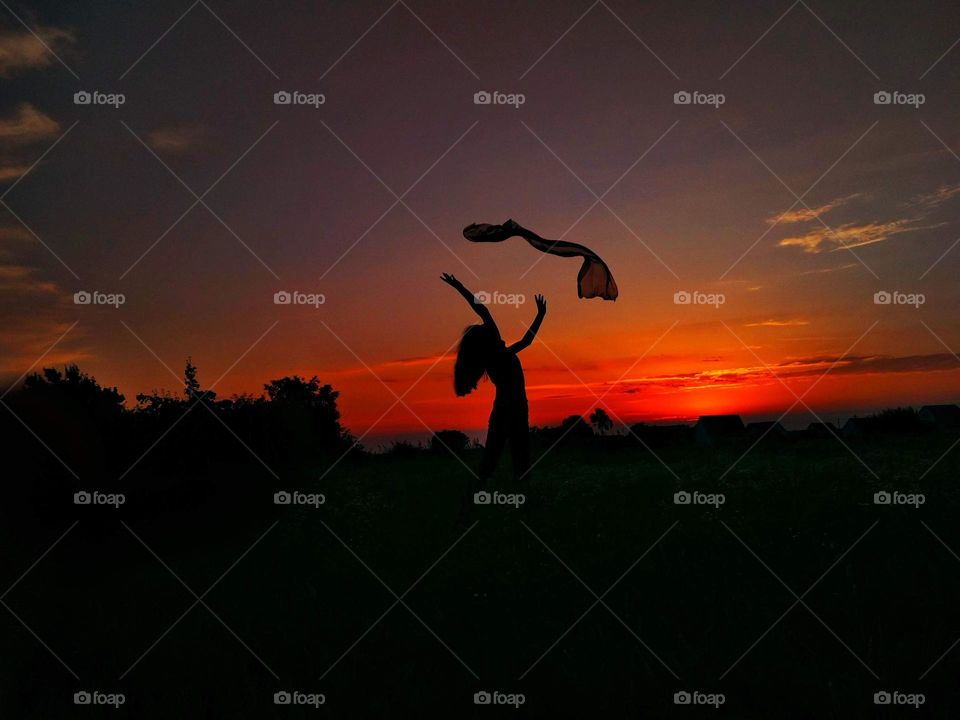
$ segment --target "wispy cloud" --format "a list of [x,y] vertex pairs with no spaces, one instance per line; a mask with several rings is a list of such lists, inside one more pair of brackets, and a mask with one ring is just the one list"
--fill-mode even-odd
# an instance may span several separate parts
[[932,209],[938,207],[952,198],[960,195],[960,184],[946,184],[941,186],[935,191],[931,193],[923,194],[917,196],[912,199],[910,204],[928,209]]
[[53,139],[61,132],[61,124],[29,103],[20,103],[12,114],[0,118],[0,142],[9,145],[28,145],[44,139]]
[[42,141],[49,142],[61,134],[61,124],[29,103],[21,103],[13,112],[0,118],[0,183],[16,180],[30,169],[30,147]]
[[767,223],[772,225],[776,223],[783,224],[789,224],[809,221],[814,220],[836,208],[846,204],[850,201],[863,196],[860,192],[843,197],[837,198],[829,202],[814,208],[802,208],[785,212],[779,215],[774,215],[767,218]]
[[855,223],[847,223],[831,228],[817,227],[804,234],[781,239],[777,245],[783,247],[800,246],[805,252],[814,253],[859,247],[885,241],[897,235],[937,227],[938,225],[919,226],[915,224],[920,218],[901,218],[890,221],[859,224]]
[[[779,247],[798,247],[809,253],[819,253],[859,247],[883,242],[901,234],[940,227],[946,223],[920,225],[930,212],[952,198],[960,195],[960,184],[941,186],[932,192],[919,195],[902,204],[912,210],[911,214],[889,220],[861,222],[854,221],[831,225],[822,220],[823,215],[854,200],[869,197],[863,193],[857,193],[837,198],[815,208],[791,211],[780,216],[769,216],[766,223],[797,224],[811,223],[810,230],[778,240]],[[816,272],[829,272],[847,267],[842,266],[834,269],[811,271]],[[821,221],[813,225],[814,220]]]
[[15,32],[0,32],[0,77],[9,78],[26,71],[44,68],[56,61],[50,50],[59,54],[74,46],[76,39],[73,33],[65,29],[50,27],[38,27],[32,33],[26,30]]
[[176,153],[183,152],[195,146],[202,136],[200,129],[195,127],[179,126],[174,126],[155,130],[147,134],[147,143],[157,151]]

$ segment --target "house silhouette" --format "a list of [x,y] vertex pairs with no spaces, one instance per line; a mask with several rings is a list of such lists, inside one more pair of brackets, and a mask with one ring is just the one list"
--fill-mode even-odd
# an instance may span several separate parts
[[752,422],[745,425],[745,433],[748,439],[752,441],[771,441],[784,440],[788,438],[789,433],[779,421],[764,421],[760,422]]
[[742,438],[744,433],[744,425],[739,415],[708,415],[700,417],[694,428],[694,436],[696,444],[703,447],[710,447]]
[[960,408],[955,404],[940,404],[923,406],[918,413],[918,418],[920,422],[929,427],[937,429],[952,429],[960,427]]

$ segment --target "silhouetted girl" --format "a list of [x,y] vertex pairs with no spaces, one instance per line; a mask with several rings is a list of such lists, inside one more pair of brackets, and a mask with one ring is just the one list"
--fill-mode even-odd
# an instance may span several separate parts
[[524,480],[529,467],[529,442],[528,409],[523,370],[517,354],[532,343],[540,327],[546,312],[546,303],[542,295],[536,295],[537,315],[527,332],[517,343],[507,346],[502,339],[498,328],[487,307],[482,303],[453,275],[444,273],[440,278],[459,292],[482,320],[482,324],[467,326],[460,344],[454,370],[454,385],[457,396],[465,396],[474,390],[485,373],[495,385],[496,393],[479,473],[480,483],[482,487],[493,473],[505,445],[510,443],[514,480]]

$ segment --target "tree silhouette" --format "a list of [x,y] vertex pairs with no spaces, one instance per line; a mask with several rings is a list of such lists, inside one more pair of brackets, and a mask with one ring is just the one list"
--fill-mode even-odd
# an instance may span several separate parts
[[216,393],[211,390],[202,391],[198,376],[198,369],[192,362],[192,357],[188,357],[186,363],[184,371],[184,393],[189,400],[202,399],[212,401],[216,399]]
[[611,430],[613,426],[613,422],[604,409],[598,406],[590,416],[590,422],[596,429],[598,434],[603,435]]

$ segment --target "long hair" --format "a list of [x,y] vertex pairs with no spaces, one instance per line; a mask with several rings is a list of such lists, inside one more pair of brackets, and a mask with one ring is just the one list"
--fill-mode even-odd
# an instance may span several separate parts
[[488,326],[480,324],[475,324],[467,327],[464,331],[458,350],[454,370],[454,388],[457,396],[466,396],[476,388],[480,380],[486,373],[488,363],[493,352],[496,336]]

